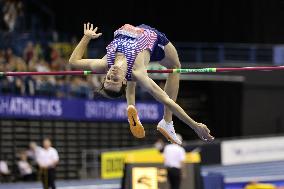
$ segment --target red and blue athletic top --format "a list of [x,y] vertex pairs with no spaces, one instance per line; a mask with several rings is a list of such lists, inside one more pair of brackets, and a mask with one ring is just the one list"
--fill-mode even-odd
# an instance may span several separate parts
[[163,33],[161,33],[154,29],[146,25],[141,25],[137,27],[127,24],[126,24],[114,32],[114,39],[107,47],[107,57],[108,67],[111,67],[114,63],[115,57],[117,52],[122,53],[126,56],[128,66],[127,70],[126,79],[131,81],[132,69],[137,55],[144,50],[149,50],[151,54],[151,59],[156,61],[161,60],[164,56],[163,47],[169,42]]

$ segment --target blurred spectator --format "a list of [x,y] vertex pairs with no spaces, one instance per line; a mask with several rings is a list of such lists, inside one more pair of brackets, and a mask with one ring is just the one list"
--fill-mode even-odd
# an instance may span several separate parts
[[38,76],[35,80],[35,91],[36,95],[45,96],[55,96],[56,94],[56,90],[55,92],[56,87],[54,77]]
[[30,142],[29,147],[29,148],[26,152],[27,157],[29,160],[29,161],[36,172],[39,172],[39,167],[37,161],[37,157],[38,157],[40,152],[42,148],[43,147],[38,146],[36,142]]
[[8,182],[10,177],[10,170],[9,170],[7,162],[4,160],[0,160],[0,176],[1,182]]
[[[54,76],[35,76],[30,78],[33,81],[29,81],[30,89],[34,90],[35,94],[40,95],[51,96],[55,96],[56,92],[55,90],[56,84],[56,80]],[[30,61],[29,69],[32,70],[39,72],[46,72],[50,71],[50,69],[49,65],[44,59],[40,58],[39,60],[36,58],[34,58],[34,59]],[[30,91],[31,93],[33,92],[31,91]]]
[[52,62],[59,58],[60,55],[58,50],[53,47],[50,47],[51,49],[50,55],[51,61]]
[[58,71],[66,69],[66,67],[68,64],[66,60],[62,58],[61,54],[60,53],[59,54],[57,50],[53,50],[53,54],[54,53],[51,58],[51,70],[54,71]]
[[165,141],[164,143],[163,139],[160,138],[154,143],[154,147],[160,151],[162,153],[164,149],[165,145]]
[[31,59],[35,56],[35,50],[34,45],[31,41],[29,42],[28,42],[23,52],[23,57],[26,62],[29,63]]
[[[67,98],[71,97],[76,98],[85,98],[92,99],[100,96],[93,92],[101,88],[101,84],[104,76],[98,75],[91,75],[87,76],[36,76],[14,77],[4,77],[0,78],[0,93],[6,94],[27,95],[36,95],[52,97]],[[21,71],[44,72],[53,71],[72,70],[66,59],[62,57],[60,51],[50,45],[48,45],[51,49],[47,51],[38,44],[34,45],[30,40],[26,45],[21,57],[14,54],[12,48],[8,48],[5,50],[0,50],[0,71]],[[150,95],[137,86],[137,93],[138,99],[153,99]],[[47,59],[43,57],[50,57]]]
[[27,76],[26,78],[25,76],[24,82],[25,86],[24,84],[25,92],[25,94],[28,95],[32,96],[35,95],[35,88],[36,84],[33,76]]
[[63,77],[59,77],[57,78],[56,89],[56,97],[60,98],[67,97],[68,97],[68,94],[70,90],[70,85],[68,83],[67,78]]
[[21,153],[20,151],[19,157],[20,155],[20,159],[17,163],[20,174],[20,179],[23,181],[30,181],[35,180],[35,175],[33,171],[32,167],[27,160],[27,156],[26,151],[22,151]]
[[[5,55],[5,51],[0,49],[0,65],[2,65],[6,63]],[[3,71],[2,68],[1,71]]]
[[51,140],[48,138],[47,138],[43,140],[43,147],[37,157],[37,161],[40,168],[40,174],[44,189],[48,189],[50,187],[53,189],[55,189],[56,188],[55,183],[56,173],[56,169],[55,169],[59,161],[59,157],[58,153],[56,149],[52,147]]
[[88,97],[90,96],[88,96],[90,91],[90,87],[88,86],[86,81],[83,78],[79,77],[73,77],[71,81],[71,88],[70,92],[73,97],[89,98]]
[[[165,146],[163,154],[164,156],[164,164],[167,169],[168,175],[167,173],[169,183],[171,189],[179,189],[181,183],[182,177],[185,177],[185,170],[184,163],[186,155],[184,148],[177,144],[169,144]],[[182,139],[181,135],[177,134],[177,138],[178,137],[181,142],[182,140]]]
[[48,64],[44,59],[40,58],[37,63],[36,61],[34,64],[34,66],[36,71],[39,72],[46,72],[50,71],[49,65]]
[[[5,66],[4,70],[7,71],[7,70],[12,71],[27,71],[27,67],[24,61],[21,57],[15,56],[12,49],[10,48],[8,48],[6,52],[6,60],[7,64]],[[25,92],[25,88],[23,78],[19,77],[7,77],[5,81],[3,81],[3,85],[6,89],[6,92],[11,92],[14,94],[23,95]]]
[[12,62],[14,61],[12,60],[16,57],[15,56],[13,52],[12,48],[9,48],[6,50],[5,57],[7,63]]
[[40,152],[41,149],[43,149],[39,146],[38,146],[36,142],[30,142],[29,146],[29,150],[27,150],[27,157],[31,160],[35,162],[36,162],[37,156]]
[[[22,77],[13,77],[15,83],[14,86],[15,86],[14,90],[14,94],[22,95],[26,94],[25,93],[24,78]],[[25,63],[22,58],[18,57],[16,58],[15,59],[15,64],[14,62],[15,69],[14,67],[15,71],[27,71],[27,67]]]

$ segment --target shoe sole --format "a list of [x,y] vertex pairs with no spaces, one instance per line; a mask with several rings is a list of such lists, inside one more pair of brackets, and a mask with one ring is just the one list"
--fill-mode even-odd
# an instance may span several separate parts
[[134,137],[135,136],[137,138],[144,138],[145,136],[145,132],[144,128],[140,122],[137,118],[138,118],[138,114],[137,111],[134,106],[129,106],[127,109],[128,119],[130,126],[130,130]]
[[166,139],[172,143],[177,144],[179,143],[175,142],[175,140],[170,136],[166,130],[158,126],[157,129]]

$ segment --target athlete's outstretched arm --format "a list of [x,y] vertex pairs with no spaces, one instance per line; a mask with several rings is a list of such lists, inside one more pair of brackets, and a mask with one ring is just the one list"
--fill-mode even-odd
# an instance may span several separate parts
[[135,94],[136,82],[132,81],[128,81],[127,84],[126,92],[126,96],[127,104],[130,105],[134,105],[135,107]]
[[146,69],[143,70],[135,71],[132,73],[135,78],[139,84],[143,87],[158,101],[162,103],[170,109],[173,113],[175,115],[181,120],[192,128],[198,135],[202,140],[209,141],[213,141],[214,137],[210,135],[210,131],[207,127],[207,126],[201,123],[198,123],[188,116],[184,110],[176,103],[171,99],[169,97],[152,79],[148,77],[148,75],[146,71]]
[[102,72],[106,71],[107,67],[107,64],[106,57],[105,57],[101,59],[82,59],[83,56],[86,50],[87,46],[91,39],[95,39],[101,36],[103,34],[99,33],[96,33],[97,29],[97,27],[93,29],[93,24],[87,23],[89,24],[84,24],[84,35],[79,43],[76,47],[71,55],[70,60],[69,58],[69,63],[73,66],[79,69],[96,70],[94,71]]

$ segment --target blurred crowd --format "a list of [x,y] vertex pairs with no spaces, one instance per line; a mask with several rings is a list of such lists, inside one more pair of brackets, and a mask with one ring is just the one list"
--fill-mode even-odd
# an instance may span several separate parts
[[[23,77],[6,77],[0,78],[0,93],[4,94],[27,95],[31,96],[35,95],[40,96],[67,97],[92,98],[94,97],[94,90],[100,87],[101,83],[101,77],[97,76],[33,76],[27,76]],[[38,44],[34,45],[32,42],[28,42],[24,48],[22,56],[15,55],[12,49],[8,48],[5,50],[0,50],[0,71],[27,71],[40,72],[71,70],[71,69],[67,61],[67,58],[62,58],[60,51],[50,46],[45,48]]]
[[[13,33],[18,34],[24,29],[26,15],[24,10],[25,6],[24,1],[20,0],[0,0],[0,30],[2,35],[0,46],[0,72],[10,71],[22,71],[20,72],[27,71],[40,72],[57,71],[72,70],[68,64],[68,57],[63,57],[61,51],[55,48],[50,45],[43,45],[43,43],[39,43],[12,41]],[[64,98],[75,97],[92,99],[97,94],[93,92],[101,86],[101,76],[55,76],[27,76],[25,77],[4,77],[0,78],[0,94],[38,96],[43,96]],[[52,41],[49,39],[45,39],[46,43],[47,44]],[[40,36],[36,36],[36,41],[40,41]],[[25,37],[25,33],[22,33],[19,38]],[[8,33],[2,32],[4,31],[8,31]],[[54,36],[51,37],[54,41]]]
[[[35,96],[39,96],[63,98],[83,98],[92,99],[101,97],[96,91],[100,89],[103,78],[101,75],[90,75],[86,76],[36,76],[6,77],[0,77],[0,95],[10,95]],[[35,44],[31,42],[27,42],[27,43],[22,51],[22,55],[15,54],[12,48],[0,49],[0,72],[23,72],[27,71],[34,72],[62,71],[70,70],[72,69],[68,63],[68,56],[63,58],[61,51],[51,45],[44,46],[39,44]],[[152,97],[144,90],[138,86],[136,94],[138,99],[152,99]],[[163,88],[163,82],[158,84]]]
[[[16,162],[17,167],[14,172],[10,170],[12,168],[8,166],[9,164],[8,160],[2,153],[0,161],[0,182],[8,182],[21,180],[22,181],[32,181],[41,180],[42,170],[47,169],[55,169],[59,161],[58,151],[54,147],[53,149],[51,141],[48,137],[43,140],[42,146],[38,146],[36,142],[30,142],[29,146],[27,149],[19,151],[16,155],[17,163]],[[50,151],[55,151],[55,154],[50,155]]]
[[[34,32],[32,29],[33,27],[26,31],[28,23],[37,23],[37,21],[32,21],[32,19],[37,19],[37,16],[27,16],[28,12],[26,10],[28,1],[18,0],[0,0],[0,72],[12,71],[15,72],[22,72],[26,71],[35,72],[62,71],[72,69],[68,63],[68,59],[71,53],[72,52],[65,53],[50,44],[64,41],[68,41],[69,45],[73,46],[77,44],[76,39],[71,36],[60,36],[55,30],[51,32],[43,31]],[[67,98],[83,98],[92,99],[101,97],[96,91],[100,89],[103,78],[98,75],[90,75],[88,76],[36,76],[14,77],[0,77],[0,95],[42,96],[48,97]],[[152,99],[152,97],[143,89],[138,86],[136,94],[138,99]],[[90,50],[91,54],[95,56],[101,55],[103,52],[103,46],[102,51],[98,53],[96,51]],[[36,44],[30,41],[37,41]]]

